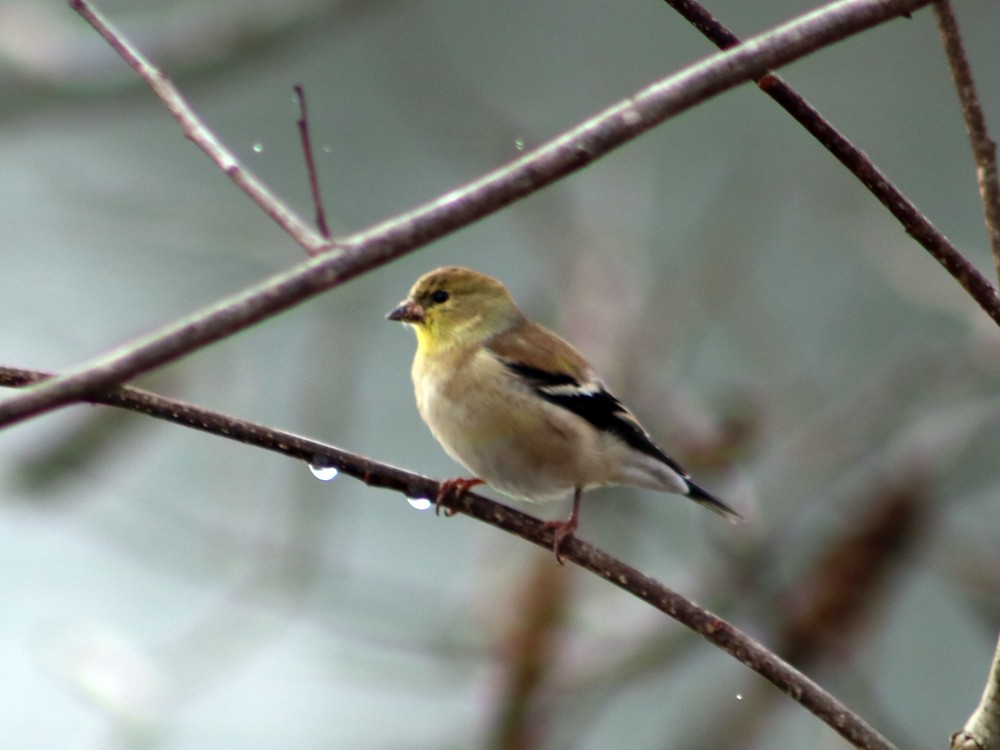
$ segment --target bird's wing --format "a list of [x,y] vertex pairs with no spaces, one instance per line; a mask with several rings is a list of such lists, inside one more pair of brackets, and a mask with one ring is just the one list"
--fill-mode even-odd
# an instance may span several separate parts
[[657,446],[636,418],[605,386],[582,356],[571,345],[539,325],[525,320],[520,326],[497,335],[487,341],[484,348],[509,371],[545,400],[577,415],[599,430],[613,434],[635,450],[661,461],[682,477],[687,478],[686,472]]

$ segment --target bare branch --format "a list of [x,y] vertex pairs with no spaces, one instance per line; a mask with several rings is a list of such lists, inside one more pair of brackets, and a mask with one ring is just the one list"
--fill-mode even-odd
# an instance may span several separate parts
[[951,739],[951,750],[1000,750],[1000,639],[998,641],[990,673],[979,705],[971,716],[962,730],[954,734]]
[[[1000,325],[1000,299],[991,283],[922,213],[900,190],[893,185],[864,152],[856,147],[799,94],[775,74],[769,73],[757,79],[758,86],[780,105],[857,177],[903,226],[905,230],[937,260],[996,322]],[[740,39],[695,0],[665,0],[720,49],[728,49],[740,43]],[[991,220],[991,214],[1000,211],[997,192],[992,192],[988,204],[986,191],[982,186],[985,179],[984,166],[979,166],[979,174],[995,261],[1000,263],[996,248],[1000,235],[995,235],[1000,219]],[[996,191],[996,166],[991,154],[989,162],[992,166],[992,191]]]
[[998,178],[995,143],[990,137],[959,31],[956,17],[948,0],[938,0],[932,7],[938,25],[954,83],[958,94],[965,123],[972,147],[988,236],[998,277],[1000,280],[1000,182]]
[[[516,161],[408,213],[401,215],[336,243],[337,252],[323,254],[136,341],[124,345],[65,374],[39,384],[0,403],[0,426],[11,424],[110,387],[227,336],[431,242],[449,232],[465,226],[585,166],[651,128],[709,98],[830,43],[927,4],[931,0],[840,0],[705,60],[638,92]],[[1000,323],[1000,305],[996,304],[991,312]]]
[[[713,643],[800,703],[856,747],[874,750],[896,750],[890,742],[826,690],[734,626],[629,565],[575,537],[569,537],[561,547],[562,557],[575,563],[656,608]],[[411,498],[437,498],[441,485],[436,481],[322,443],[124,385],[92,396],[88,400],[135,411],[308,462],[335,468],[372,486],[398,491]],[[548,551],[552,549],[552,530],[538,519],[476,494],[469,493],[449,503],[450,508],[520,537]],[[52,378],[52,374],[0,366],[0,386],[22,387]]]
[[194,143],[255,203],[301,246],[312,256],[329,247],[329,241],[319,236],[286,205],[274,196],[260,180],[241,164],[237,158],[215,135],[197,115],[170,80],[155,67],[119,32],[112,26],[85,0],[69,0],[70,7],[82,16],[139,75],[149,86],[180,125],[186,137]]
[[310,188],[316,219],[316,227],[323,238],[327,241],[331,240],[321,195],[318,176],[310,134],[306,99],[303,87],[297,84],[293,87],[298,100],[300,109],[300,116],[297,121]]

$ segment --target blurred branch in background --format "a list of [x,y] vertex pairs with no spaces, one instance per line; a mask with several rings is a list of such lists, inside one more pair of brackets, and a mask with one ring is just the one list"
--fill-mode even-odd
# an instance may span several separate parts
[[838,538],[834,538],[814,562],[812,568],[787,591],[780,595],[785,601],[780,651],[795,663],[807,666],[820,657],[844,652],[856,629],[861,626],[865,613],[875,610],[888,588],[886,584],[919,537],[926,522],[927,508],[926,490],[931,484],[930,478],[920,475],[919,460],[909,459],[897,470],[900,476],[870,489],[871,495],[856,503],[857,517]]
[[[143,8],[140,2],[118,8],[128,18],[133,34],[148,54],[174,69],[201,70],[229,63],[250,49],[273,43],[296,28],[315,22],[322,15],[350,4],[345,0],[288,0],[278,3],[267,0],[242,0],[239,14],[219,2],[155,3]],[[65,13],[65,3],[49,4],[35,0],[5,0],[0,6],[0,56],[6,72],[0,78],[0,91],[6,103],[21,90],[44,89],[49,91],[84,84],[91,90],[115,89],[134,78],[112,75],[107,56],[95,52],[78,23]]]
[[499,644],[502,652],[497,658],[503,667],[492,734],[487,746],[496,750],[529,750],[550,746],[551,713],[546,711],[547,693],[562,657],[560,646],[572,603],[571,589],[573,578],[562,574],[548,559],[538,558],[530,565],[524,577],[523,588],[503,623],[506,633]]
[[[927,515],[927,479],[912,469],[920,463],[911,458],[896,470],[898,476],[866,489],[867,495],[854,504],[854,516],[837,535],[827,541],[809,568],[801,571],[789,586],[773,593],[765,607],[780,615],[772,625],[779,652],[802,669],[824,673],[848,656],[859,641],[858,633],[881,609],[891,589],[892,578],[903,569],[903,563],[919,538]],[[726,746],[737,750],[761,736],[774,716],[778,694],[758,681],[748,682],[739,692],[745,708],[738,712],[717,712],[723,727],[713,727],[722,737],[731,738]]]
[[946,55],[960,103],[975,162],[986,227],[998,279],[1000,279],[1000,182],[998,178],[995,143],[991,139],[975,86],[970,65],[964,50],[957,21],[949,0],[936,0],[932,7],[940,31]]

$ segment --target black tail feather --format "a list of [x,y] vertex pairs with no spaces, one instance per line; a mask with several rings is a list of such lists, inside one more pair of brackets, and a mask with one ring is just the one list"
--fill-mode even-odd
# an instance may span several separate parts
[[745,518],[721,500],[690,479],[685,477],[688,488],[687,497],[697,502],[724,517],[731,522],[737,522],[745,520]]

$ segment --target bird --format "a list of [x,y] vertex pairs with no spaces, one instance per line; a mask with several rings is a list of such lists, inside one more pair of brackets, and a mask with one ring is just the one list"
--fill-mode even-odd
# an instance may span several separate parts
[[630,486],[683,495],[732,521],[743,520],[738,512],[690,478],[689,474],[656,444],[638,420],[606,386],[583,356],[570,344],[524,314],[506,287],[497,279],[468,268],[447,265],[424,274],[413,285],[408,294],[386,317],[414,329],[418,345],[411,371],[418,413],[446,453],[475,476],[444,481],[437,499],[438,507],[450,497],[459,497],[483,482],[512,498],[536,502],[572,497],[572,510],[567,520],[546,522],[553,535],[552,549],[561,564],[561,546],[578,528],[582,495],[588,489],[611,485]]

